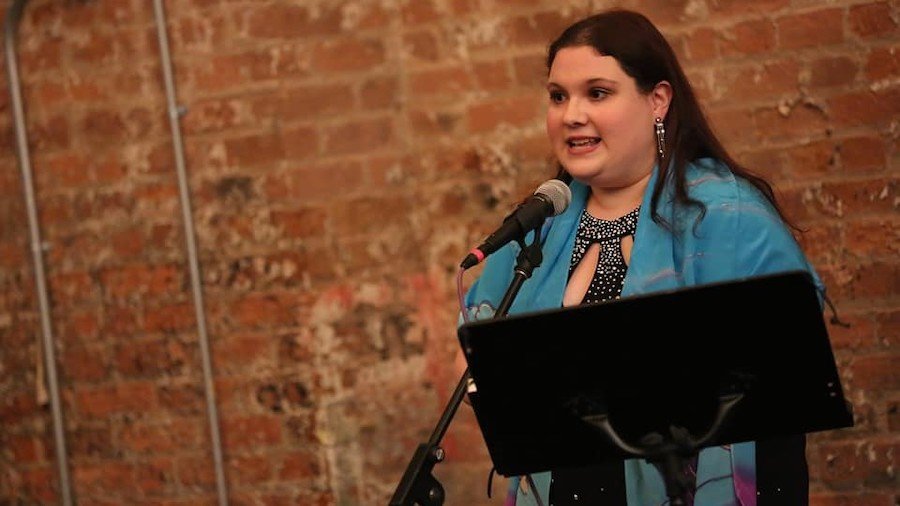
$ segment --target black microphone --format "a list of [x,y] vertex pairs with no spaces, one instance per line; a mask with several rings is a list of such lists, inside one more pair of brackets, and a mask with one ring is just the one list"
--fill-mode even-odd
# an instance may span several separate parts
[[527,232],[540,226],[546,218],[561,214],[570,204],[572,197],[570,188],[562,181],[558,179],[550,179],[539,186],[532,196],[527,199],[505,218],[502,225],[498,229],[485,239],[483,243],[468,254],[460,264],[460,268],[467,269],[476,265],[489,255],[511,241],[524,237]]

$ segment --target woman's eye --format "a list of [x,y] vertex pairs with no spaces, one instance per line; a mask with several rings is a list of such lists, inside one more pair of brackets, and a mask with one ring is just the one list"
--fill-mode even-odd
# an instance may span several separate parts
[[604,98],[608,95],[607,91],[601,88],[594,88],[590,89],[589,94],[592,99],[600,99]]
[[565,99],[565,95],[561,92],[555,91],[553,91],[549,93],[549,98],[552,103],[558,103],[556,104],[563,102]]

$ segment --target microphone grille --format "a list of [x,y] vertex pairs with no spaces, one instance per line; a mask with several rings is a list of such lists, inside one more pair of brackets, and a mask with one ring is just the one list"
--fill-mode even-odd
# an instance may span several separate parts
[[540,185],[534,193],[536,195],[540,195],[546,197],[550,202],[554,209],[554,216],[561,214],[569,205],[572,199],[571,189],[564,182],[558,179],[550,179]]

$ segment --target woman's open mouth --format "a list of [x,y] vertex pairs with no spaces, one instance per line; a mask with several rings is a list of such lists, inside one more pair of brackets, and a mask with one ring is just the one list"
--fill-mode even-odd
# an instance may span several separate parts
[[570,153],[577,154],[586,153],[592,151],[601,141],[601,137],[571,137],[565,140]]

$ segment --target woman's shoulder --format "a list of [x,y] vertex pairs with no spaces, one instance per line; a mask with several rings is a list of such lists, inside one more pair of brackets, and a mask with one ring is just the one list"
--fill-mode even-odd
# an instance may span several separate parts
[[744,178],[737,176],[722,162],[710,159],[702,159],[689,164],[685,173],[688,190],[690,197],[701,202],[704,206],[703,218],[698,224],[698,232],[714,235],[727,231],[738,235],[737,239],[754,237],[759,233],[770,233],[774,230],[780,231],[786,227],[777,210],[758,188]]
[[724,162],[711,158],[700,158],[686,165],[685,180],[690,196],[708,205],[738,205],[761,206],[766,209],[770,207],[765,197],[755,186],[745,179],[735,175]]
[[694,199],[703,196],[731,196],[736,193],[738,181],[727,165],[718,160],[710,158],[702,158],[688,163],[685,168],[685,182],[689,192]]

